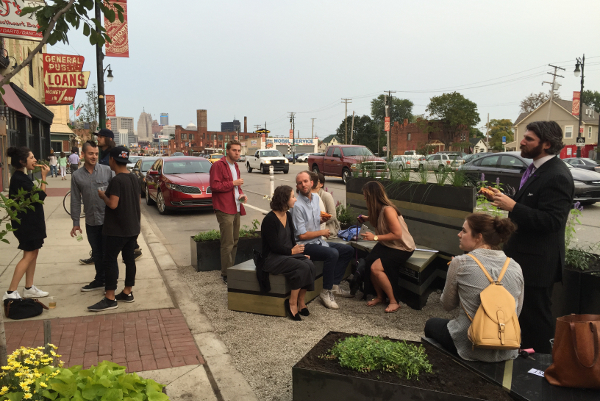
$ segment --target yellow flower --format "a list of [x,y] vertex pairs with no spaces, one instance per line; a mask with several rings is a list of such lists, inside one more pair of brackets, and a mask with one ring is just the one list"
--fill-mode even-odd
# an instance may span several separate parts
[[32,398],[32,394],[30,393],[25,393],[23,397],[25,399],[30,399]]
[[44,382],[40,382],[40,386],[44,388],[48,387],[46,386],[48,385]]
[[1,390],[4,392],[7,392],[9,390],[7,386],[3,386]]

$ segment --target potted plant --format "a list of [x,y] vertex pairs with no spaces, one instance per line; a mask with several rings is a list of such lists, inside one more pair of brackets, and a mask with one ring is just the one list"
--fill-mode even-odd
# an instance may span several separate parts
[[336,214],[337,218],[340,223],[340,226],[342,230],[346,229],[355,224],[356,224],[356,220],[357,214],[354,214],[354,211],[350,208],[338,201],[336,205]]
[[[209,231],[201,232],[190,238],[191,256],[191,262],[197,271],[221,270],[220,257],[220,231],[214,229]],[[262,250],[262,244],[260,232],[258,229],[260,222],[256,219],[252,221],[252,228],[245,225],[239,230],[239,238],[236,259],[234,264],[238,264],[253,258],[253,249]]]
[[508,400],[512,399],[501,387],[491,383],[466,368],[459,365],[449,356],[436,349],[430,344],[336,332],[330,332],[305,355],[292,369],[293,383],[293,401],[309,400],[313,401],[339,399],[353,401],[378,399],[461,400]]

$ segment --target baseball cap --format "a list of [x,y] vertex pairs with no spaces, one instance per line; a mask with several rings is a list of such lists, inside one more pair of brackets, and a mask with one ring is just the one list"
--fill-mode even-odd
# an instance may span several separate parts
[[111,130],[104,128],[103,128],[95,135],[100,136],[102,136],[114,139],[114,134]]
[[129,163],[129,150],[126,148],[122,146],[118,146],[110,150],[110,157],[112,158],[116,161],[122,163]]

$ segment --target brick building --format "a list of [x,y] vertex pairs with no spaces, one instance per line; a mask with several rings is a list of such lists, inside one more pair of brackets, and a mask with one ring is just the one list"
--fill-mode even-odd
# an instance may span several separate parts
[[244,149],[250,147],[246,142],[252,139],[260,138],[260,134],[257,133],[247,132],[247,118],[244,116],[244,130],[238,135],[234,132],[207,131],[207,110],[197,110],[197,126],[191,123],[184,128],[180,125],[175,125],[175,139],[169,141],[169,154],[180,151],[190,156],[192,152],[197,152],[204,153],[206,149],[223,149],[226,143],[235,139],[237,135],[239,140],[242,144],[242,153],[245,153]]
[[[442,121],[428,121],[419,119],[414,123],[410,123],[405,119],[402,125],[398,122],[395,122],[390,133],[390,138],[391,154],[397,155],[401,155],[408,150],[417,150],[423,148],[426,144],[432,147],[429,153],[433,153],[445,150],[461,150],[460,148],[451,146],[447,149],[444,143],[443,126]],[[469,129],[465,127],[459,130],[451,141],[451,143],[466,142],[469,140]]]

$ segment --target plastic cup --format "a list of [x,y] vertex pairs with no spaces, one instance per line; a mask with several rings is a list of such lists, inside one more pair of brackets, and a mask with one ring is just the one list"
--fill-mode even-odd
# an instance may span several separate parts
[[82,233],[80,233],[75,237],[78,242],[79,242],[83,241],[83,238]]
[[245,195],[239,195],[241,196],[237,199],[239,199],[240,203],[245,204],[247,200],[247,196]]
[[52,309],[56,308],[56,301],[55,297],[51,296],[49,298],[49,302],[48,306],[51,310]]

